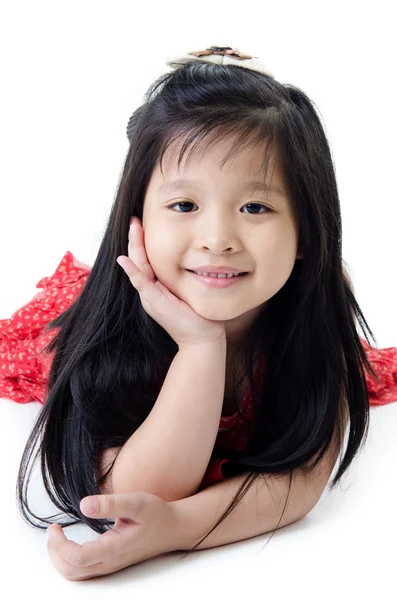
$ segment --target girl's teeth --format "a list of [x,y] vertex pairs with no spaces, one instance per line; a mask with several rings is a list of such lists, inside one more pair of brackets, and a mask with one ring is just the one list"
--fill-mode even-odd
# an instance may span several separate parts
[[203,273],[195,271],[192,271],[195,273],[201,275],[213,277],[218,278],[229,278],[234,277],[239,275],[241,274],[236,273],[235,275],[233,274],[217,274]]

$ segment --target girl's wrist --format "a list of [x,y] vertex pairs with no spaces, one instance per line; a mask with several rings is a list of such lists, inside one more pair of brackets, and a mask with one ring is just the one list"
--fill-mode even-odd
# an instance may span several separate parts
[[212,349],[219,350],[227,350],[227,344],[226,337],[222,337],[215,340],[210,341],[185,344],[179,344],[179,350],[188,350],[199,351],[205,350],[207,351]]

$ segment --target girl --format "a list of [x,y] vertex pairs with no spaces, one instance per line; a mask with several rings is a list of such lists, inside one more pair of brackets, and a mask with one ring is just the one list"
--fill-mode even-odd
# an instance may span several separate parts
[[[331,151],[313,103],[301,89],[280,82],[257,60],[227,47],[213,47],[168,61],[174,70],[161,76],[148,90],[144,104],[135,111],[126,127],[130,144],[118,190],[97,258],[75,300],[44,329],[56,334],[45,350],[52,354],[45,402],[26,445],[18,477],[18,496],[23,516],[36,527],[29,514],[47,524],[53,521],[32,514],[25,496],[26,474],[34,443],[40,438],[41,467],[45,487],[56,507],[74,517],[62,527],[81,521],[100,534],[113,527],[114,521],[88,518],[79,508],[84,496],[142,490],[172,500],[192,495],[207,485],[247,472],[245,491],[228,509],[229,513],[261,474],[288,474],[299,467],[309,473],[326,453],[335,438],[341,452],[348,423],[350,428],[346,452],[330,487],[334,488],[366,440],[369,422],[368,372],[379,382],[365,352],[371,347],[357,334],[356,320],[374,337],[360,309],[343,265],[341,212]],[[230,274],[216,279],[217,272]]]

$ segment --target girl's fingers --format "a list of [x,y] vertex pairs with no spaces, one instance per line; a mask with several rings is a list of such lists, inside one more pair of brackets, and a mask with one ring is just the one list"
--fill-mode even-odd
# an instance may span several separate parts
[[119,256],[117,259],[117,261],[122,267],[130,279],[131,282],[136,289],[140,292],[149,284],[155,285],[146,275],[143,271],[139,269],[129,257]]
[[143,240],[143,230],[136,217],[133,223],[131,223],[128,236],[129,240],[128,247],[128,255],[138,268],[145,272],[145,273],[152,282],[155,278],[154,273],[148,259]]

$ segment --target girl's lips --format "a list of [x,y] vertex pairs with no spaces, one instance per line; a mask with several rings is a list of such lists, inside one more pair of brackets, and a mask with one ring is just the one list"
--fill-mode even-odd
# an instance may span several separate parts
[[225,277],[220,278],[218,277],[213,277],[209,276],[199,275],[193,272],[194,271],[186,270],[190,273],[197,279],[201,282],[208,287],[217,288],[225,288],[230,286],[242,280],[248,273],[237,276],[229,277],[231,278]]

